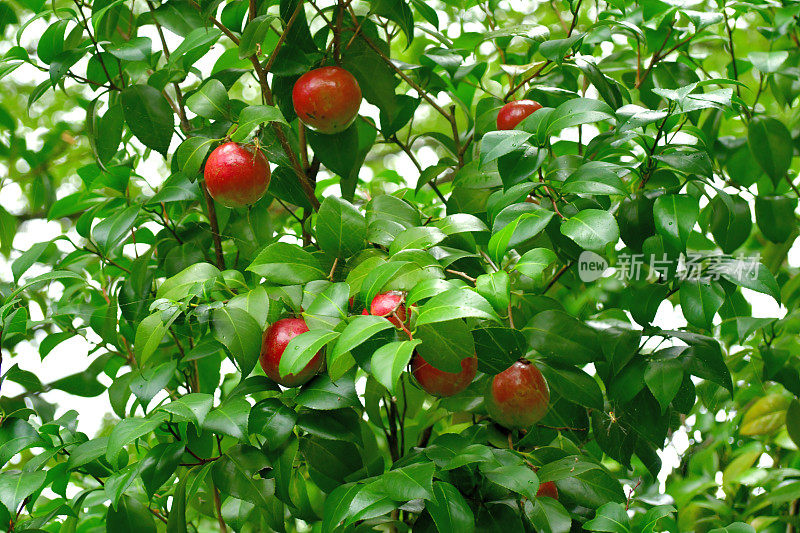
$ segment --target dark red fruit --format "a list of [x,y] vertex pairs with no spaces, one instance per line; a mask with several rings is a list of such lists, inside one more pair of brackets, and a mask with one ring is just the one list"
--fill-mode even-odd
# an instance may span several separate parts
[[540,484],[539,488],[536,494],[536,497],[549,497],[558,500],[558,491],[556,485],[553,481],[548,481]]
[[499,424],[508,428],[527,428],[542,419],[547,412],[549,401],[549,390],[545,379],[539,370],[529,361],[524,359],[516,362],[510,367],[494,377],[488,385],[485,397],[487,409],[493,420]]
[[532,100],[519,100],[505,104],[501,109],[497,118],[497,128],[500,130],[509,130],[513,129],[524,119],[542,107],[539,103]]
[[322,351],[318,352],[306,366],[296,374],[289,374],[285,376],[280,376],[279,370],[279,363],[286,347],[293,338],[309,330],[304,320],[297,318],[285,318],[277,321],[268,328],[264,335],[260,359],[260,363],[267,376],[277,383],[286,387],[294,387],[304,384],[317,374],[323,363]]
[[359,85],[354,76],[345,69],[334,66],[329,66],[316,69],[306,73],[299,78],[293,88],[292,97],[295,112],[303,123],[321,133],[330,134],[338,133],[348,128],[357,116],[361,101],[362,95]]
[[405,304],[403,304],[406,295],[400,291],[390,291],[388,292],[379,294],[374,297],[370,306],[370,315],[386,317],[396,328],[401,328],[407,317]]
[[411,371],[420,386],[431,395],[442,397],[452,396],[461,392],[467,388],[473,380],[477,372],[477,356],[465,358],[461,361],[461,371],[456,373],[447,372],[437,369],[422,358],[416,351],[411,360]]
[[268,163],[260,149],[252,146],[244,146],[237,143],[229,142],[221,145],[212,152],[205,164],[204,175],[206,186],[210,195],[218,202],[229,207],[243,207],[257,202],[266,192],[270,179],[270,171]]

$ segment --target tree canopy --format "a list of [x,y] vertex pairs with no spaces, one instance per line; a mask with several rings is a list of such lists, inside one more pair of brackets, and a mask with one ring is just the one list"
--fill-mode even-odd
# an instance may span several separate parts
[[[800,125],[795,105],[800,89],[800,3],[756,1],[412,0],[1,0],[0,10],[0,327],[0,529],[6,531],[91,532],[304,531],[771,532],[800,531],[800,265],[796,253]],[[327,134],[302,125],[291,93],[300,75],[323,66],[339,66],[354,75],[363,97],[358,118],[343,132]],[[249,207],[229,207],[211,197],[204,178],[206,158],[225,141],[263,152],[272,170],[267,193]],[[496,378],[521,358],[531,362],[550,388],[546,415],[531,425],[507,428],[489,403]],[[267,328],[286,317],[302,317],[309,330],[292,338],[280,359],[279,375],[298,374],[321,352],[322,370],[301,387],[280,387],[258,365]],[[463,391],[445,398],[428,395],[408,363],[418,355],[438,371],[455,374],[475,355],[478,374]],[[522,98],[542,106],[508,130],[497,127],[500,109]],[[398,290],[404,311],[375,313],[374,297]],[[77,338],[87,348],[82,367],[64,365],[63,355]],[[107,401],[114,413],[73,408],[69,396]],[[85,419],[94,419],[98,432],[78,430]],[[61,369],[61,378],[46,380],[44,368]]]

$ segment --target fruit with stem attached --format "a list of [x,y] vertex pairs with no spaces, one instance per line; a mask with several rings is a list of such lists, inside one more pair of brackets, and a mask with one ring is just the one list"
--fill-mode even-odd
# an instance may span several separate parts
[[356,118],[360,106],[362,95],[358,82],[352,74],[343,68],[335,66],[327,66],[310,71],[304,74],[298,79],[293,88],[292,95],[294,109],[299,118],[304,124],[321,133],[328,134],[333,134],[341,132],[348,128]]
[[263,337],[261,354],[259,360],[262,367],[267,376],[277,383],[286,387],[294,387],[304,384],[317,374],[323,363],[322,351],[318,352],[304,368],[296,374],[280,375],[279,370],[280,361],[289,342],[295,337],[310,330],[302,318],[286,318],[277,321],[268,328]]
[[227,142],[216,148],[209,156],[204,168],[204,177],[207,190],[214,200],[228,207],[244,207],[254,203],[261,199],[266,191],[270,180],[270,171],[268,162],[259,148],[255,146],[247,146],[232,142]]
[[509,130],[513,129],[524,119],[542,107],[539,103],[532,100],[517,100],[505,104],[498,113],[497,122],[497,128],[500,130]]
[[402,291],[389,291],[375,296],[372,301],[369,308],[369,313],[375,316],[379,316],[386,317],[396,328],[402,328],[407,316],[406,306],[404,305],[405,295]]
[[461,392],[467,388],[473,380],[477,372],[477,356],[464,358],[461,362],[461,371],[453,373],[440,370],[428,363],[419,353],[415,352],[411,360],[411,371],[419,386],[433,396],[444,397],[452,396]]
[[521,359],[502,372],[498,374],[488,383],[485,398],[487,409],[492,419],[499,424],[510,429],[527,428],[542,419],[547,412],[549,401],[549,389],[544,377],[538,369],[528,360]]

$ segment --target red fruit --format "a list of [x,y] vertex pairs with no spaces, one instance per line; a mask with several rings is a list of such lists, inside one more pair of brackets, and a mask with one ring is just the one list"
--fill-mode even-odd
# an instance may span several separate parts
[[529,361],[524,359],[516,362],[510,367],[493,378],[489,385],[485,398],[488,411],[493,420],[499,424],[508,428],[527,428],[542,419],[547,412],[549,400],[549,390],[546,382],[540,371]]
[[497,128],[500,130],[509,130],[513,129],[524,119],[542,107],[539,103],[531,100],[519,100],[507,103],[501,109],[497,118]]
[[278,369],[281,357],[288,343],[296,336],[309,330],[304,320],[297,318],[285,318],[277,321],[270,326],[264,334],[261,353],[259,361],[266,375],[275,382],[286,387],[294,387],[304,384],[317,374],[323,363],[322,351],[318,352],[306,366],[296,374],[290,374],[281,377]]
[[359,85],[354,76],[345,69],[334,66],[329,66],[316,69],[306,73],[299,78],[293,88],[292,97],[295,112],[303,123],[321,133],[330,134],[338,133],[348,128],[357,116],[361,101],[362,95]]
[[243,207],[257,202],[266,192],[270,179],[270,171],[268,163],[260,149],[250,146],[244,146],[237,143],[229,142],[221,145],[212,152],[205,164],[204,175],[206,186],[210,195],[217,201],[229,207]]
[[556,485],[553,481],[550,481],[541,483],[535,497],[549,497],[558,500],[558,491]]
[[431,395],[442,397],[452,396],[466,389],[473,380],[477,372],[477,356],[464,358],[461,362],[461,372],[453,373],[440,370],[431,365],[415,352],[411,360],[411,371],[420,386]]
[[403,302],[406,295],[400,291],[390,291],[388,292],[379,294],[374,297],[370,306],[370,314],[377,316],[387,317],[392,324],[397,328],[401,328],[406,319],[406,308]]

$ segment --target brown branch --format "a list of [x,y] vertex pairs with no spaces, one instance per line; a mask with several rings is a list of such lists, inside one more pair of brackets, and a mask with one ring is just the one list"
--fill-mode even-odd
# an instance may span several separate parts
[[217,267],[221,270],[225,270],[225,263],[222,248],[218,222],[214,203],[213,199],[208,191],[204,181],[200,181],[200,186],[203,192],[205,198],[215,251]]
[[274,63],[278,53],[288,35],[289,31],[292,27],[302,8],[303,4],[303,0],[298,0],[297,7],[287,22],[285,27],[278,40],[274,49],[271,53],[264,68],[265,73],[269,73]]
[[215,511],[217,516],[220,532],[221,533],[227,533],[228,529],[221,513],[221,503],[219,491],[215,483],[212,482],[213,490],[213,495]]
[[549,290],[560,278],[572,265],[574,263],[570,262],[562,267],[553,277],[547,285],[542,294],[546,294]]

